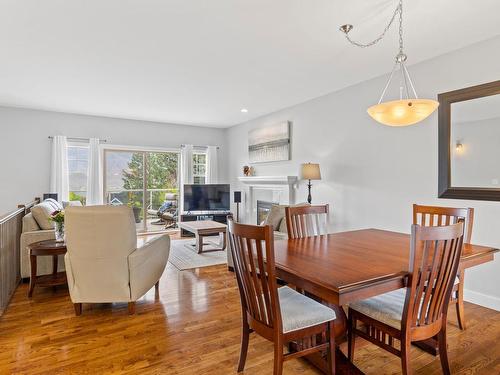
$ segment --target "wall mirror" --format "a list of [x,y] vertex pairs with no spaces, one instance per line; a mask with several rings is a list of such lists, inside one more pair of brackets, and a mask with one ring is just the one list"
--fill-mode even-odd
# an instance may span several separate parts
[[439,104],[439,197],[445,198],[481,200],[500,200],[500,81],[488,83],[440,94],[438,96]]

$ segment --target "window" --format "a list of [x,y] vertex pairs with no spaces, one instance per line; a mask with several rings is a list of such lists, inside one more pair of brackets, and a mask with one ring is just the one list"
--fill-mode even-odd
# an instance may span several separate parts
[[69,201],[78,200],[85,204],[86,196],[88,173],[88,155],[89,151],[87,145],[71,144],[68,147],[68,164],[69,186]]
[[138,232],[144,232],[158,231],[175,227],[178,216],[177,212],[179,191],[178,186],[178,175],[179,153],[128,149],[104,149],[104,164],[103,173],[105,189],[105,202],[112,205],[127,205],[132,208]]
[[205,184],[206,182],[206,154],[204,153],[193,153],[193,183],[196,184]]

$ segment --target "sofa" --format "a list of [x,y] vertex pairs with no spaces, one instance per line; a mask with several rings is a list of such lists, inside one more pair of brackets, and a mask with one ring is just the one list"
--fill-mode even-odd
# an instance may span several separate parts
[[[63,206],[76,206],[82,204],[78,201],[63,202],[63,205],[53,199],[47,199],[31,208],[31,212],[24,216],[22,222],[22,231],[20,239],[20,270],[22,279],[31,277],[31,269],[29,255],[29,245],[35,242],[46,240],[51,240],[55,239],[54,223],[49,220],[50,215],[55,211],[63,209]],[[37,260],[37,275],[44,275],[52,273],[52,261],[51,257],[39,257]],[[58,271],[64,271],[64,265],[63,256],[61,255],[58,262]]]

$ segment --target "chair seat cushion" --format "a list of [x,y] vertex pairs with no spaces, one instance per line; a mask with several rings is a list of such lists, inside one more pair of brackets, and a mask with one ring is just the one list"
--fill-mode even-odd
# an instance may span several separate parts
[[307,297],[288,287],[285,286],[278,289],[278,293],[282,318],[283,328],[283,332],[285,333],[305,328],[314,326],[334,320],[335,320],[336,316],[334,311],[328,307]]
[[402,288],[395,291],[383,294],[363,300],[354,302],[349,304],[349,309],[357,311],[374,319],[397,329],[401,329],[401,323],[407,288]]

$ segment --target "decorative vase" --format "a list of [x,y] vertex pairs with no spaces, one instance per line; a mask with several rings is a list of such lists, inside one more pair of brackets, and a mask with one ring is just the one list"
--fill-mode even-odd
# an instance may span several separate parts
[[55,238],[57,242],[64,242],[64,223],[62,223],[56,222],[55,227]]

